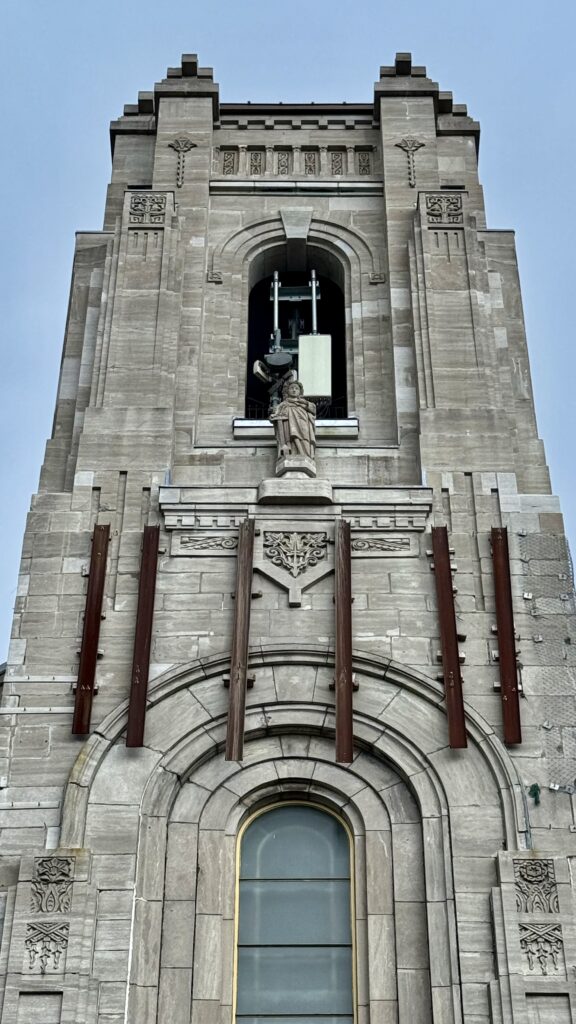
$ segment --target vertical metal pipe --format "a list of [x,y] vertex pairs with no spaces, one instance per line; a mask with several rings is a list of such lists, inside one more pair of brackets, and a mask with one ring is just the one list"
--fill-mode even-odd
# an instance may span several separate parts
[[504,739],[507,745],[522,743],[515,636],[507,527],[491,529],[491,539],[494,577],[497,631]]
[[278,271],[274,271],[273,276],[273,323],[274,345],[274,349],[277,350],[280,348],[279,329],[279,276]]
[[312,334],[317,334],[317,282],[315,270],[311,270],[311,283],[312,317]]
[[229,695],[225,760],[242,761],[243,751],[248,653],[253,567],[253,555],[255,528],[255,519],[246,519],[240,524],[237,560],[237,573],[230,674]]
[[447,527],[433,527],[432,532],[432,543],[441,643],[444,684],[450,747],[454,749],[467,747],[465,720],[455,611]]
[[102,611],[108,545],[110,534],[110,524],[95,526],[92,541],[92,547],[84,619],[84,623],[72,726],[72,735],[86,735],[90,730],[91,710],[95,683],[96,667]]
[[352,616],[350,524],[340,518],[335,525],[335,645],[336,763],[351,763],[353,759],[353,688],[352,665]]
[[133,658],[126,741],[126,747],[139,747],[143,745],[153,618],[160,526],[145,526],[143,536]]

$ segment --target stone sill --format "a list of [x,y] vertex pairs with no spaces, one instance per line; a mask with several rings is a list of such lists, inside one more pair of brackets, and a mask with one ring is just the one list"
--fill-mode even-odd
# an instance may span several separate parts
[[[328,419],[316,421],[316,439],[357,439],[359,435],[359,419],[355,415],[344,419]],[[235,440],[259,440],[274,441],[274,431],[271,422],[266,419],[258,420],[235,417],[233,421],[233,435]]]

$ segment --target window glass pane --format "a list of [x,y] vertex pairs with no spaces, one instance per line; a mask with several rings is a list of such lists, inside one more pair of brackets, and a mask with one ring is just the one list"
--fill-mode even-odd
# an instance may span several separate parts
[[247,829],[242,842],[241,861],[241,878],[306,878],[349,877],[349,847],[347,835],[342,825],[331,815],[307,806],[295,805],[276,808],[258,817]]
[[264,945],[269,944],[350,944],[351,938],[349,881],[345,879],[331,880],[292,880],[240,881],[240,909],[239,940],[240,944]]
[[353,1024],[353,1016],[320,1016],[316,1015],[290,1016],[247,1016],[237,1015],[238,1024]]
[[351,948],[318,948],[284,947],[280,948],[239,948],[238,968],[237,1013],[242,1014],[348,1014],[352,1014],[351,969]]

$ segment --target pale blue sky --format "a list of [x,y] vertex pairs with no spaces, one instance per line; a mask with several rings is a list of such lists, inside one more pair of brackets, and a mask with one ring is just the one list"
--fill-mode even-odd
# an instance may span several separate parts
[[575,206],[572,196],[573,169],[576,165],[576,134],[574,130],[576,14],[572,3],[494,0],[466,4],[427,0],[391,3],[368,0],[289,0],[288,4],[253,0],[214,0],[211,4],[172,0],[161,4],[147,0],[2,0],[0,52],[2,115],[0,289],[2,373],[1,428],[0,663],[6,653],[25,518],[50,431],[66,313],[75,230],[100,228],[109,169],[108,123],[175,64],[183,52],[198,52],[202,64],[213,66],[223,101],[370,101],[380,65],[392,63],[396,51],[409,50],[444,90],[450,90],[482,124],[480,171],[485,189],[489,228],[515,228],[540,432],[545,442],[555,491],[560,494],[571,536],[576,536],[573,440],[575,431],[573,323]]

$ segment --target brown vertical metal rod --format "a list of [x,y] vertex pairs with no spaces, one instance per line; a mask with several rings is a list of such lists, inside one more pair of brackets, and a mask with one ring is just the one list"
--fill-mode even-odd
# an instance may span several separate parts
[[335,647],[336,763],[351,763],[353,759],[353,687],[352,664],[352,616],[350,524],[340,518],[335,525]]
[[140,573],[131,682],[126,743],[126,747],[139,747],[143,745],[153,618],[160,526],[144,526]]
[[518,744],[522,742],[518,685],[518,671],[516,657],[516,650],[507,528],[491,528],[491,539],[495,592],[496,614],[504,737],[505,744]]
[[242,760],[243,752],[249,634],[251,605],[255,519],[245,519],[240,523],[237,559],[237,575],[229,690],[229,705],[227,725],[225,760]]
[[432,527],[432,543],[441,643],[444,684],[450,747],[454,749],[465,748],[467,744],[463,698],[453,588],[447,527]]
[[110,530],[109,524],[95,526],[92,541],[92,548],[84,618],[84,622],[72,728],[72,735],[84,735],[89,733],[92,703],[95,683],[96,667],[101,620],[108,546]]

